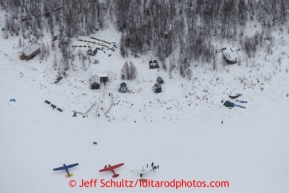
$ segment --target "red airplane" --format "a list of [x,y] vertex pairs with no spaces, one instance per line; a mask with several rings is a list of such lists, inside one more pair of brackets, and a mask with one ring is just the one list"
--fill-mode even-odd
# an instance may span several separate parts
[[116,174],[114,170],[115,169],[124,165],[124,163],[119,163],[121,164],[113,165],[115,166],[107,165],[109,166],[103,169],[99,170],[99,172],[111,171],[113,174],[113,176],[111,177],[115,178],[119,176],[119,174]]

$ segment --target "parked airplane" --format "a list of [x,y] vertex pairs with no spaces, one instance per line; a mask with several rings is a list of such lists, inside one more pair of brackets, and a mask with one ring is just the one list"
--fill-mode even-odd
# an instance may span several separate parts
[[107,165],[109,166],[103,169],[99,170],[99,172],[111,171],[113,174],[113,176],[111,177],[115,178],[119,176],[119,174],[116,174],[114,170],[115,169],[124,165],[124,163],[119,163],[121,164],[113,165],[115,166]]
[[70,177],[74,174],[70,174],[68,170],[68,168],[71,168],[76,166],[80,164],[76,163],[75,164],[71,164],[69,165],[63,164],[63,166],[62,167],[54,168],[53,171],[61,170],[65,170],[67,173],[66,177]]
[[145,170],[143,166],[142,170],[131,170],[131,172],[135,172],[140,173],[140,176],[142,180],[145,180],[144,177],[145,174],[150,173],[156,173],[156,172],[154,169],[153,171],[149,170]]

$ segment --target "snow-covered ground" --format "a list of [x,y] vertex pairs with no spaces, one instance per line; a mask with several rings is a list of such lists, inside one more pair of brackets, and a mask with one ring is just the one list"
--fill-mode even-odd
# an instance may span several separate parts
[[[191,81],[181,78],[178,72],[174,72],[171,80],[168,73],[161,69],[148,69],[148,60],[155,59],[150,55],[139,58],[121,59],[119,48],[114,51],[98,52],[95,57],[99,60],[99,64],[91,64],[85,72],[82,68],[82,64],[76,59],[74,70],[70,69],[67,78],[62,79],[58,84],[54,84],[58,74],[52,67],[53,51],[48,59],[40,62],[38,56],[30,61],[21,61],[18,54],[23,48],[18,48],[18,38],[14,37],[4,40],[1,36],[0,53],[0,83],[1,87],[0,104],[0,151],[1,155],[0,164],[0,192],[24,192],[39,193],[62,192],[175,192],[176,188],[101,188],[100,179],[111,180],[112,172],[102,173],[98,171],[108,164],[125,163],[115,171],[121,175],[116,180],[137,180],[140,175],[129,171],[141,168],[153,162],[161,167],[153,174],[145,176],[152,180],[171,180],[222,181],[228,181],[231,185],[226,188],[179,188],[179,192],[231,192],[235,193],[254,192],[289,192],[289,171],[288,112],[289,101],[288,72],[288,54],[284,55],[279,54],[283,50],[288,50],[288,46],[275,45],[275,54],[265,58],[265,53],[257,55],[254,62],[243,59],[241,65],[223,66],[219,60],[216,71],[212,71],[212,65],[192,65],[193,77]],[[136,80],[126,82],[131,93],[118,93],[119,85],[124,81],[120,79],[120,71],[126,61],[132,61],[136,66],[138,73]],[[100,90],[90,90],[89,85],[89,78],[92,74],[108,72],[110,80],[105,87],[102,83]],[[221,101],[229,100],[228,94],[244,93],[239,99],[248,101],[245,109],[238,108],[228,109],[223,106]],[[121,35],[112,30],[98,32],[94,37],[110,41],[118,42]],[[65,171],[53,171],[52,169],[65,164],[80,163],[69,171],[74,175],[70,178],[65,177]],[[158,76],[164,78],[163,93],[157,94],[151,92]],[[97,187],[80,188],[81,180],[98,179]],[[84,112],[96,101],[97,104],[84,119],[81,115],[72,118],[73,110]],[[64,110],[62,112],[52,109],[43,101],[47,100]],[[77,186],[73,188],[69,186],[69,179],[77,181]],[[282,63],[278,64],[278,57],[282,57]],[[84,44],[76,40],[72,44]],[[13,98],[17,102],[9,102]],[[93,141],[99,143],[94,146]]]

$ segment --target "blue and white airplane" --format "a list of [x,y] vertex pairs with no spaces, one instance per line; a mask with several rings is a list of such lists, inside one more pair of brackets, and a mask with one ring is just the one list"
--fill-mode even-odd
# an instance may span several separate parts
[[68,173],[67,174],[66,177],[70,177],[74,174],[70,174],[68,170],[68,168],[71,168],[76,166],[80,164],[76,163],[75,164],[71,164],[69,165],[63,164],[63,166],[62,167],[54,168],[53,171],[64,170]]

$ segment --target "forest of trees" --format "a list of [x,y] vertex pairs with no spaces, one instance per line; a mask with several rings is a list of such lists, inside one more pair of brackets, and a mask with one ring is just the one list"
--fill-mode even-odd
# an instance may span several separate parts
[[[212,39],[226,39],[230,42],[238,41],[242,49],[244,49],[248,57],[254,57],[257,47],[262,47],[270,53],[270,48],[264,42],[269,41],[271,45],[274,40],[271,36],[272,29],[277,29],[289,31],[287,11],[289,7],[289,1],[285,0],[264,0],[260,1],[238,0],[107,0],[103,1],[99,0],[51,0],[47,1],[43,0],[0,0],[0,6],[9,12],[5,20],[5,28],[2,29],[4,38],[8,38],[15,35],[25,39],[30,39],[32,35],[36,40],[42,37],[44,32],[49,32],[52,37],[56,30],[59,31],[60,42],[69,42],[70,38],[91,34],[102,29],[106,29],[109,23],[114,24],[117,30],[123,33],[119,45],[122,56],[125,57],[131,55],[135,57],[145,54],[149,51],[153,51],[161,62],[165,62],[168,57],[179,47],[178,58],[174,61],[171,60],[167,61],[169,71],[176,67],[180,68],[180,73],[184,76],[190,76],[191,72],[189,68],[191,62],[196,61],[204,63],[214,63],[214,47],[212,44]],[[247,21],[254,21],[259,22],[262,28],[260,32],[250,37],[244,36]],[[60,49],[63,55],[64,62],[69,56],[66,49]],[[34,18],[23,21],[22,18]],[[56,9],[62,7],[58,11],[52,12]],[[45,15],[41,17],[36,17],[39,15]],[[21,38],[18,43],[21,44]]]

